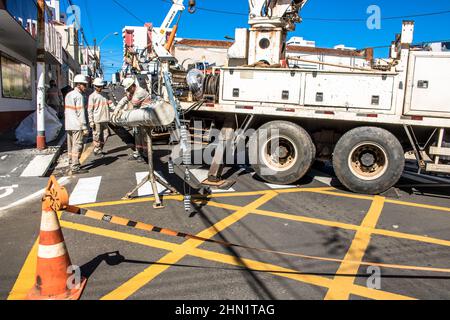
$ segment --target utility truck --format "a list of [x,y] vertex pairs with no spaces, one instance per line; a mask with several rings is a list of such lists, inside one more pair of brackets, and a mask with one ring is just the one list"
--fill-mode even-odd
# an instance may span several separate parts
[[[420,172],[450,174],[450,52],[434,52],[413,46],[414,22],[404,20],[401,31],[392,43],[389,58],[380,63],[374,60],[368,68],[338,65],[339,71],[315,70],[288,67],[286,52],[286,35],[301,21],[300,12],[308,0],[250,0],[249,29],[236,29],[235,42],[228,52],[229,64],[188,83],[191,93],[188,99],[177,101],[181,112],[186,112],[187,119],[207,119],[222,130],[223,135],[219,142],[206,184],[220,182],[223,167],[224,149],[229,140],[236,142],[240,137],[229,133],[237,129],[256,129],[256,133],[249,139],[251,157],[258,159],[252,163],[253,168],[264,181],[277,184],[293,184],[307,174],[315,160],[332,160],[335,173],[342,184],[354,193],[379,194],[394,186],[399,180],[405,168],[405,153],[414,154]],[[170,50],[164,50],[161,70],[170,71]],[[190,11],[194,11],[195,1],[190,1]],[[161,49],[161,37],[159,37],[157,47]],[[180,6],[183,0],[173,1]],[[269,134],[257,134],[263,130]],[[272,140],[278,141],[274,148]],[[164,95],[164,86],[160,86]]]

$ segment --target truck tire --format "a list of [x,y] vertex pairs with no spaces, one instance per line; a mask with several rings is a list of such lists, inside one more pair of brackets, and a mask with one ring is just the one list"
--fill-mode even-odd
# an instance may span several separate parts
[[[257,175],[267,182],[275,184],[286,185],[294,183],[304,177],[311,167],[314,161],[316,154],[316,148],[309,134],[301,127],[291,122],[285,121],[274,121],[265,124],[250,138],[249,145],[249,150],[250,162]],[[278,147],[276,144],[278,139]]]
[[398,139],[391,133],[384,129],[373,127],[359,127],[348,132],[339,140],[335,148],[333,156],[333,164],[336,175],[342,184],[350,190],[356,193],[369,194],[379,194],[388,190],[398,182],[404,170],[405,162],[404,151]]

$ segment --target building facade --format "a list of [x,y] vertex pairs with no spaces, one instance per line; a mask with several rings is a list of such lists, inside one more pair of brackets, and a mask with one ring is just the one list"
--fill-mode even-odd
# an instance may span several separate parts
[[[315,47],[315,42],[305,40],[302,38],[294,38],[288,42],[287,49],[287,57],[298,58],[306,61],[297,61],[293,59],[289,60],[289,66],[316,70],[341,70],[343,69],[332,64],[356,67],[367,67],[373,58],[373,51],[369,49],[360,51],[347,49],[340,49],[340,45],[335,48],[323,48]],[[228,62],[228,50],[234,43],[230,41],[192,39],[178,39],[173,48],[173,55],[186,70],[189,64],[195,64],[202,63],[219,66],[227,66]]]
[[[11,0],[0,0],[0,129],[0,133],[13,128],[28,115],[36,110],[36,99],[37,81],[36,77],[37,49],[37,9],[35,1]],[[47,85],[50,80],[55,80],[61,88],[71,84],[74,74],[79,72],[79,63],[76,54],[78,46],[77,41],[71,45],[64,20],[61,20],[62,15],[59,8],[59,0],[46,1],[45,22],[45,56]],[[77,34],[78,30],[73,30],[71,34]]]

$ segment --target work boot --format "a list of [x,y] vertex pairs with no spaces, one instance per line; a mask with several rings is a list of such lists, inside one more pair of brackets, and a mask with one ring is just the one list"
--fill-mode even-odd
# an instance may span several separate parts
[[102,158],[105,156],[105,153],[100,150],[95,150],[94,153],[95,156]]
[[138,156],[136,159],[137,162],[140,163],[144,163],[145,161],[145,160],[142,156]]

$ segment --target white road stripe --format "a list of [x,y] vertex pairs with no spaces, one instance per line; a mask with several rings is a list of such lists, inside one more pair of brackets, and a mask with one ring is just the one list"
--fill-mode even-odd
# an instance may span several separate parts
[[277,190],[275,189],[282,189],[295,188],[298,186],[294,185],[279,185],[275,184],[265,183],[269,188]]
[[44,175],[51,163],[54,156],[53,154],[49,155],[38,155],[34,157],[34,158],[28,165],[23,172],[22,171],[21,177],[40,177]]
[[98,175],[98,177],[83,178],[79,179],[79,180],[73,191],[70,196],[69,203],[71,205],[75,205],[92,203],[96,203],[97,196],[101,181],[102,177]]
[[323,172],[313,169],[312,169],[306,174],[315,180],[320,182],[326,185],[331,186],[331,185],[333,178],[333,177]]
[[[139,197],[153,195],[153,191],[150,182],[146,182],[142,187],[138,189],[138,195]],[[136,183],[138,184],[144,179],[148,176],[149,172],[138,172],[134,175],[136,175]],[[158,193],[161,194],[168,192],[168,191],[165,187],[158,183],[157,184]],[[166,181],[160,174],[156,173],[155,174],[164,181]]]

